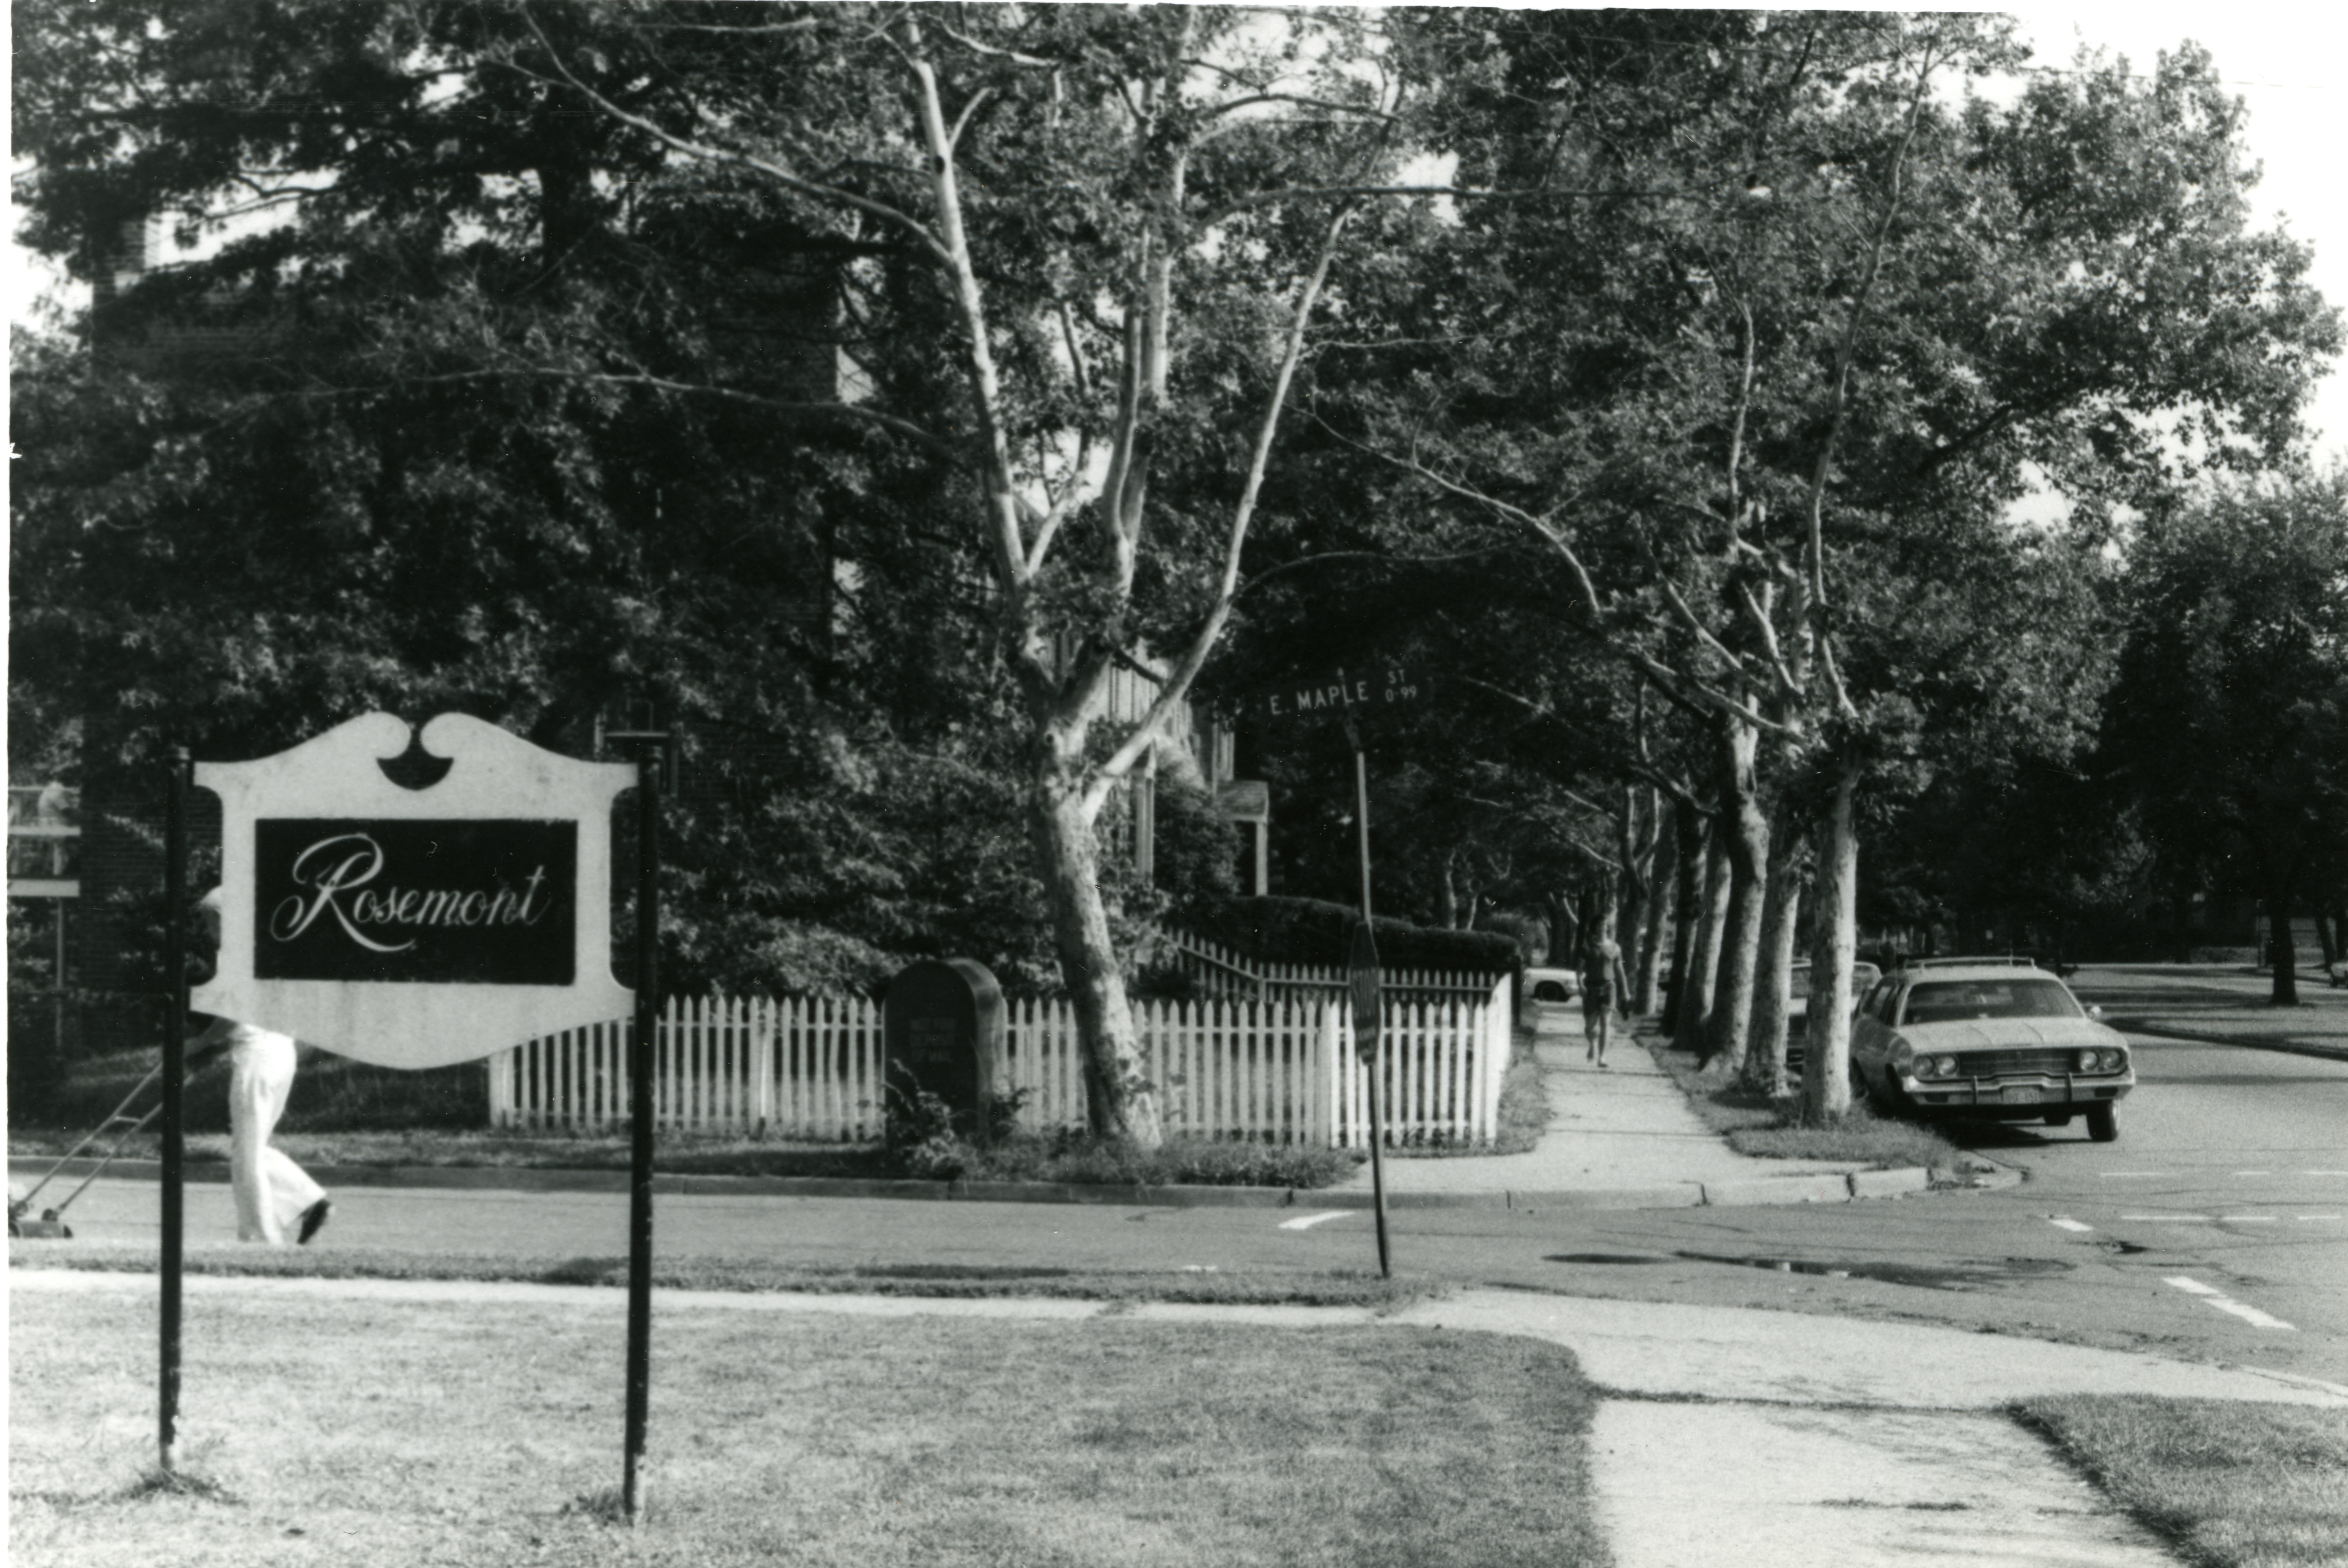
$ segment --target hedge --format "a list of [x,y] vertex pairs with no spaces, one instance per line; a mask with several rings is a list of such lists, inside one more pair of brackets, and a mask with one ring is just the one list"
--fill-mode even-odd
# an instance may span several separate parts
[[[1344,965],[1359,914],[1352,905],[1293,897],[1262,896],[1229,899],[1195,913],[1190,923],[1196,934],[1264,964]],[[1381,967],[1489,974],[1514,973],[1521,960],[1514,938],[1500,933],[1425,928],[1383,916],[1372,923]]]

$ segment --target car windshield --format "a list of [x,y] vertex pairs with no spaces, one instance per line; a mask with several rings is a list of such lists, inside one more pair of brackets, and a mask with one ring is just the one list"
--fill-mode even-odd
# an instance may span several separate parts
[[[1853,965],[1852,993],[1854,996],[1863,996],[1880,976],[1880,970],[1871,963],[1860,962]],[[1810,965],[1807,963],[1797,963],[1792,966],[1790,973],[1790,995],[1794,998],[1807,998],[1810,994]]]
[[1978,1018],[2026,1017],[2080,1017],[2079,1006],[2059,981],[2041,978],[2013,978],[1920,983],[1909,991],[1903,1013],[1904,1023],[1920,1024]]

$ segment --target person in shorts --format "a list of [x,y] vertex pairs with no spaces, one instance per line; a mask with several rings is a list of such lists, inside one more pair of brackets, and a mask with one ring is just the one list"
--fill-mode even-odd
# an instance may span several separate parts
[[1587,1047],[1586,1060],[1605,1068],[1620,956],[1620,946],[1610,939],[1601,939],[1592,945],[1581,976],[1581,995]]

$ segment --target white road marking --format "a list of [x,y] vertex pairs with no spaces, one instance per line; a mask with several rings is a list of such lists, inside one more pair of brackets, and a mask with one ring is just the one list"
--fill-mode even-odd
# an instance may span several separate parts
[[2271,1171],[2260,1170],[2245,1170],[2234,1171],[2233,1174],[2237,1176],[2265,1176],[2271,1175]]
[[2213,1307],[2241,1318],[2257,1327],[2295,1332],[2294,1326],[2244,1303],[2234,1300],[2220,1291],[2188,1276],[2165,1276],[2164,1283],[2196,1296]]
[[2121,1216],[2124,1222],[2178,1223],[2204,1223],[2212,1222],[2209,1216],[2199,1214],[2129,1214]]
[[1335,1219],[1345,1217],[1354,1210],[1323,1212],[1282,1222],[1279,1228],[1295,1231],[1303,1231]]
[[2271,1215],[2226,1215],[2221,1217],[2225,1222],[2246,1223],[2263,1223],[2277,1222],[2279,1217]]
[[2091,1233],[2095,1227],[2065,1217],[2058,1216],[2048,1216],[2049,1222],[2056,1227],[2076,1233]]
[[2309,1176],[2337,1177],[2348,1176],[2348,1171],[2312,1170],[2301,1172],[2301,1174]]
[[2339,1221],[2343,1216],[2334,1212],[2333,1214],[2304,1214],[2293,1216],[2296,1220],[2305,1222]]
[[2161,1171],[2105,1171],[2096,1173],[2099,1179],[2147,1179],[2158,1178],[2168,1174]]

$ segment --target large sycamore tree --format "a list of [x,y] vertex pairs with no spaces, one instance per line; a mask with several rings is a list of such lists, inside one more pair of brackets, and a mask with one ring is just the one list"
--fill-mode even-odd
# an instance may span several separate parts
[[[1408,60],[1356,12],[1026,6],[715,7],[655,8],[633,17],[651,65],[635,79],[611,81],[596,51],[551,40],[513,54],[513,68],[652,140],[695,178],[755,183],[805,226],[870,253],[841,276],[844,322],[877,345],[860,405],[917,429],[966,464],[971,492],[946,525],[983,540],[1001,644],[1020,698],[1026,810],[1060,961],[1085,1040],[1093,1129],[1152,1145],[1161,1135],[1101,890],[1097,827],[1115,793],[1160,747],[1232,615],[1247,543],[1283,410],[1360,205],[1406,146]],[[1112,676],[1142,657],[1157,662],[1157,698],[1137,723],[1103,725]],[[903,375],[912,349],[944,352],[953,377]],[[904,342],[907,320],[929,324],[927,342]]]
[[[1005,743],[1062,978],[1082,1022],[1094,1129],[1150,1144],[1161,1135],[1122,981],[1097,834],[1115,796],[1165,745],[1231,617],[1284,407],[1353,255],[1375,228],[1414,101],[1415,56],[1383,33],[1380,15],[1340,10],[983,5],[221,4],[114,1],[29,10],[18,97],[18,150],[35,159],[36,242],[103,273],[97,253],[125,220],[160,212],[197,230],[231,207],[271,204],[296,220],[242,250],[247,292],[363,300],[373,278],[417,308],[334,315],[341,360],[304,352],[297,308],[272,407],[344,397],[366,448],[381,430],[394,387],[463,387],[486,417],[450,438],[488,441],[518,420],[541,434],[536,460],[494,484],[550,525],[522,535],[567,550],[577,500],[607,500],[608,461],[574,438],[582,420],[621,439],[645,419],[726,422],[736,441],[701,444],[684,464],[647,452],[629,517],[655,543],[687,491],[730,490],[697,523],[750,543],[808,506],[849,527],[880,505],[938,562],[942,620],[977,600],[991,634],[968,665],[1008,684],[1010,704],[969,714]],[[718,548],[606,603],[638,626],[709,593],[741,599]],[[1158,696],[1139,722],[1104,723],[1113,680],[1136,663],[1154,672]],[[675,678],[643,642],[626,663],[650,685]],[[828,344],[829,376],[805,375],[809,342]],[[459,520],[479,498],[449,491],[439,515]],[[234,438],[217,421],[196,444]]]

